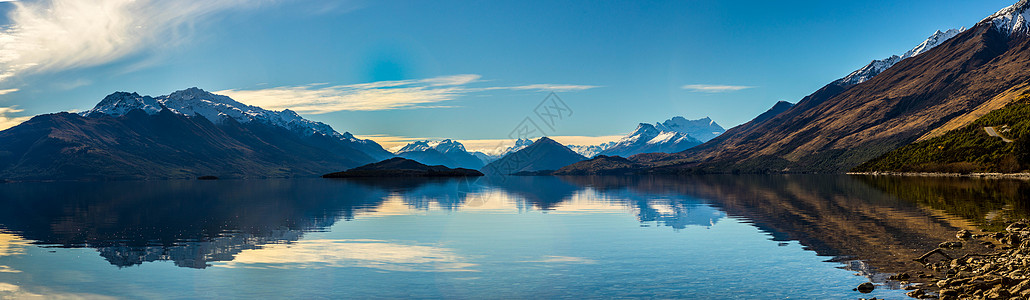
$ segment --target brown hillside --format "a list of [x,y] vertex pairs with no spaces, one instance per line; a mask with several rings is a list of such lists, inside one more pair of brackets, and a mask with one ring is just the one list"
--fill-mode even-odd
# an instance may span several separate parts
[[647,162],[654,168],[670,170],[699,169],[708,171],[725,172],[736,170],[750,172],[843,172],[893,149],[909,143],[956,118],[970,113],[1000,94],[1030,81],[1030,38],[1020,35],[1010,38],[987,25],[981,24],[923,54],[905,60],[870,80],[828,98],[819,96],[826,88],[799,102],[797,106],[761,124],[748,124],[706,144],[672,156],[634,157],[636,161]]

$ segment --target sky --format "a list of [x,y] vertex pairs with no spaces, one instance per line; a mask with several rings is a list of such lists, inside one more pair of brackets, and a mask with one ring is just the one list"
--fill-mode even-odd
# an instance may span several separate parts
[[113,91],[127,91],[156,96],[191,87],[228,95],[241,102],[273,110],[292,109],[307,118],[329,124],[338,131],[374,139],[390,149],[418,139],[458,139],[471,149],[487,149],[501,142],[553,92],[571,113],[548,126],[547,134],[566,144],[594,144],[618,138],[634,129],[638,123],[654,123],[678,116],[693,119],[709,117],[727,129],[748,121],[781,100],[794,102],[872,61],[910,50],[937,30],[971,26],[1016,0],[727,1],[719,0],[647,1],[409,1],[161,0],[0,1],[0,130],[39,114],[87,110]]

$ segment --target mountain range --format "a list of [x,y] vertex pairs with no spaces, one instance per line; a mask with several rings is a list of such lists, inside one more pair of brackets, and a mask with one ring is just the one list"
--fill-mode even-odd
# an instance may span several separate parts
[[349,133],[339,133],[326,124],[305,119],[290,110],[272,111],[239,103],[228,97],[212,94],[195,87],[158,97],[142,96],[136,93],[118,92],[107,96],[92,109],[78,114],[64,113],[40,115],[0,133],[0,178],[20,180],[92,180],[190,178],[205,175],[233,178],[313,176],[358,166],[394,156],[373,141],[357,139]]
[[666,153],[673,153],[682,151],[701,144],[723,133],[725,129],[708,117],[696,120],[689,120],[679,116],[654,124],[640,123],[635,130],[619,140],[597,145],[582,146],[570,145],[570,149],[586,157],[592,157],[599,155],[628,157],[636,154],[657,152]]
[[467,152],[467,151],[462,143],[448,139],[440,141],[418,141],[410,143],[406,145],[396,152],[397,156],[414,160],[429,165],[441,165],[453,168],[480,169],[487,163],[472,153]]
[[[934,138],[954,129],[962,128],[991,111],[1001,108],[1030,88],[1030,28],[1025,21],[1030,1],[1023,0],[981,21],[968,30],[953,30],[936,33],[897,61],[878,64],[882,71],[863,79],[852,75],[830,83],[792,106],[780,105],[761,117],[734,128],[704,144],[676,154],[643,154],[629,158],[641,172],[792,172],[838,173],[844,172],[894,149],[918,141]],[[570,166],[558,172],[575,173],[586,169],[599,170],[598,161],[588,166],[585,161],[578,166]],[[613,164],[611,168],[623,168],[625,164]]]

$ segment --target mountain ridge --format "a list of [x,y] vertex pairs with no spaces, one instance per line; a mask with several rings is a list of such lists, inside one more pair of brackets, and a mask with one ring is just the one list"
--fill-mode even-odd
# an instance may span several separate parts
[[[77,114],[63,113],[39,115],[21,124],[0,132],[0,178],[8,180],[111,180],[134,179],[189,179],[210,175],[226,178],[250,178],[314,176],[375,161],[386,152],[375,142],[355,139],[349,134],[323,134],[315,131],[322,123],[292,119],[280,123],[254,106],[250,114],[211,114],[215,109],[189,115],[183,112],[209,104],[196,97],[177,97],[178,103],[162,102],[155,98],[134,93],[118,92],[105,97],[94,110]],[[228,107],[238,103],[226,97],[217,99],[223,111],[238,112]],[[186,93],[195,96],[212,94],[196,89]],[[233,117],[249,117],[241,122]]]
[[396,152],[397,156],[415,160],[428,165],[442,165],[453,168],[480,169],[486,164],[482,159],[467,151],[462,143],[449,139],[445,139],[440,141],[432,141],[428,140],[412,142],[404,146]]
[[785,110],[766,120],[756,120],[731,129],[724,134],[704,144],[676,154],[642,154],[629,158],[642,166],[638,172],[664,173],[727,172],[765,173],[842,173],[882,154],[907,144],[958,117],[970,113],[991,99],[1016,87],[1030,82],[1030,38],[1025,34],[1010,34],[989,22],[982,22],[922,53],[900,61],[867,81],[851,86],[829,84]]

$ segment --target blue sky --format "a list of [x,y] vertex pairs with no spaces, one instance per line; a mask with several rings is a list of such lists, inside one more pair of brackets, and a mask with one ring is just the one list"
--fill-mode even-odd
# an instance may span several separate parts
[[388,146],[412,138],[452,138],[483,145],[505,137],[551,91],[555,91],[575,112],[555,127],[553,134],[573,144],[607,140],[635,129],[636,123],[661,121],[677,115],[692,119],[709,116],[727,128],[746,122],[781,100],[795,102],[824,85],[874,60],[905,52],[939,29],[968,27],[1016,0],[938,1],[464,1],[289,1],[253,0],[161,1],[154,0],[40,1],[0,2],[0,91],[0,125],[14,123],[34,114],[88,109],[113,91],[134,91],[155,96],[194,86],[227,94],[240,101],[273,109],[293,108],[306,117],[361,136],[373,136]]

